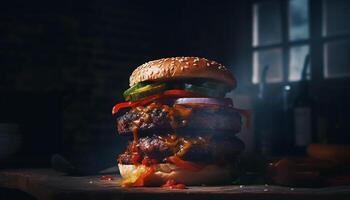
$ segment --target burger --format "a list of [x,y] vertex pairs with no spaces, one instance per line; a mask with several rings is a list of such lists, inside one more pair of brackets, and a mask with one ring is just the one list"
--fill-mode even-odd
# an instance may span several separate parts
[[119,134],[130,138],[125,151],[118,156],[118,165],[122,180],[121,185],[126,187],[135,186],[166,186],[182,188],[186,185],[213,185],[231,183],[239,174],[238,160],[240,154],[244,148],[243,142],[235,136],[241,129],[242,122],[240,111],[235,108],[230,98],[225,98],[225,94],[236,87],[236,80],[229,70],[217,62],[203,58],[193,57],[174,57],[156,60],[145,63],[134,70],[130,77],[130,88],[123,93],[126,102],[116,104],[112,110],[112,114],[116,116],[116,126]]

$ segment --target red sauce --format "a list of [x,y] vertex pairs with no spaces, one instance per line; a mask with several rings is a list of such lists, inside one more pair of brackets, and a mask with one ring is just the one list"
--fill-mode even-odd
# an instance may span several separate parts
[[184,139],[182,139],[181,144],[182,144],[180,149],[179,150],[175,155],[179,157],[183,157],[190,149],[192,145],[192,142],[188,140]]
[[133,137],[133,141],[136,145],[138,142],[138,133],[139,125],[134,124],[132,128]]
[[140,163],[141,159],[141,157],[138,152],[133,152],[131,159],[133,164],[136,165]]
[[147,156],[145,156],[142,161],[141,163],[143,164],[141,165],[150,166],[158,163],[158,161],[154,159],[151,159]]
[[163,185],[160,187],[171,189],[186,189],[186,185],[184,184],[183,184],[175,183],[177,182],[173,179],[168,179],[170,180],[166,180],[168,181]]
[[100,177],[100,180],[110,181],[113,180],[113,176],[108,175],[104,175]]
[[135,120],[137,121],[133,121],[132,124],[133,141],[131,149],[132,153],[132,159],[131,157],[132,163],[136,165],[140,163],[141,159],[141,157],[138,152],[138,146],[137,148],[138,138],[138,131],[140,123],[140,120]]
[[176,135],[174,134],[169,134],[166,136],[159,136],[159,138],[163,140],[169,147],[176,148],[177,145],[179,141]]
[[181,105],[175,105],[174,108],[175,110],[175,114],[184,118],[188,118],[191,114],[192,113],[192,109]]
[[171,157],[167,157],[167,161],[172,163],[180,168],[195,172],[202,170],[204,167],[205,166],[192,162],[183,160],[177,156],[169,156]]

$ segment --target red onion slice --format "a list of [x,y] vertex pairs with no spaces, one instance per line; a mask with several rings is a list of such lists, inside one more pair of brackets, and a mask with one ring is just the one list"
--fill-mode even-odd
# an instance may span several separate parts
[[213,105],[226,106],[233,107],[233,103],[232,99],[228,98],[180,98],[175,101],[175,104],[208,104]]

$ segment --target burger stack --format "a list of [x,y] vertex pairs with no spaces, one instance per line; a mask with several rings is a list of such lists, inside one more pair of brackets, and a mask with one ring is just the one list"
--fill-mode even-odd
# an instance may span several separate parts
[[241,129],[242,120],[239,110],[235,108],[231,99],[225,98],[225,94],[235,88],[236,80],[229,70],[217,62],[203,58],[193,57],[175,57],[161,59],[148,62],[136,68],[130,77],[130,87],[124,93],[125,102],[116,104],[113,108],[112,113],[117,116],[116,126],[119,134],[130,138],[125,151],[118,156],[118,165],[120,173],[123,179],[122,186],[165,186],[182,188],[186,185],[203,185],[231,183],[238,176],[239,170],[238,161],[239,155],[244,148],[244,143],[235,136]]

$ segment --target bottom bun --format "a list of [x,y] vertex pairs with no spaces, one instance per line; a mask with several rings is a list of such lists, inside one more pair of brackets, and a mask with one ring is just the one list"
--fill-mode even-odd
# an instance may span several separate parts
[[[214,165],[208,165],[199,171],[195,172],[180,168],[172,164],[166,163],[164,164],[159,164],[155,165],[155,172],[148,177],[147,178],[144,183],[144,186],[159,186],[164,184],[167,180],[172,179],[178,183],[182,183],[186,185],[218,185],[231,183],[235,177],[237,177],[238,172],[232,167],[225,166],[225,167]],[[119,164],[118,167],[123,180],[129,183],[135,181],[140,174],[144,172],[146,167],[142,165],[129,165]]]

